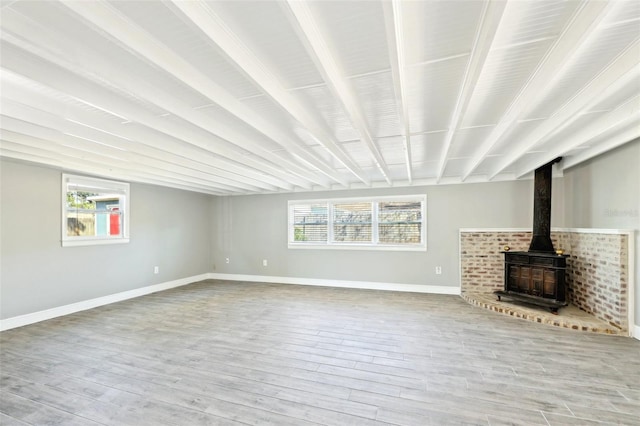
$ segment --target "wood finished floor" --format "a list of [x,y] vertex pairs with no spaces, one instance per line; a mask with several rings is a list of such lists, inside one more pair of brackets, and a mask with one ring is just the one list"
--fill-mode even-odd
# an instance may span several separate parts
[[640,341],[625,337],[601,335],[551,327],[501,315],[470,305],[457,296],[402,293],[363,290],[216,281],[207,281],[0,333],[0,424],[5,425],[272,425],[509,425],[559,425],[640,424]]

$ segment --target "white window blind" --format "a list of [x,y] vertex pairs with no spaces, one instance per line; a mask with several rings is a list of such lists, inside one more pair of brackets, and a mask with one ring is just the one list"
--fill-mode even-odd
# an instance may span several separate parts
[[289,201],[289,248],[349,248],[403,250],[426,250],[426,224],[425,220],[426,196],[422,195],[411,196],[367,198]]
[[293,215],[293,240],[296,242],[326,242],[328,233],[328,212],[327,203],[311,203],[309,204],[303,204],[293,205],[291,214]]
[[371,202],[361,202],[357,203],[339,203],[333,204],[333,242],[362,243],[372,243],[372,220],[373,218]]
[[412,201],[399,201],[395,202],[382,202],[378,203],[378,228],[379,242],[386,244],[418,244],[421,242],[422,228],[422,211],[420,202]]

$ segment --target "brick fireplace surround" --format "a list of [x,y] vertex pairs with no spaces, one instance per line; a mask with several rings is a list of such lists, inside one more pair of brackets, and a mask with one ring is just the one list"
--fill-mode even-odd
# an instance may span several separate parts
[[[630,277],[634,267],[632,254],[633,244],[632,231],[620,230],[576,229],[552,229],[551,236],[555,249],[562,249],[569,256],[567,260],[566,281],[567,302],[613,327],[613,331],[629,335],[629,300],[633,300],[629,285]],[[465,295],[475,294],[484,295],[504,288],[504,256],[501,252],[504,246],[509,246],[511,251],[527,251],[532,237],[531,229],[460,229],[460,260],[461,294],[469,301]],[[492,309],[502,312],[500,308],[496,309],[494,303]],[[557,319],[553,324],[558,325]]]

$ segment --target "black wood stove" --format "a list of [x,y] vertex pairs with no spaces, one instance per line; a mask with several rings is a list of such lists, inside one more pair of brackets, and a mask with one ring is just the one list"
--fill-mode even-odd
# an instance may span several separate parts
[[566,306],[565,297],[565,275],[567,255],[556,253],[550,235],[551,207],[552,165],[562,159],[558,158],[553,161],[535,170],[534,197],[533,235],[528,252],[517,252],[505,251],[504,290],[495,291],[499,300],[503,297],[548,308],[555,314],[561,306]]

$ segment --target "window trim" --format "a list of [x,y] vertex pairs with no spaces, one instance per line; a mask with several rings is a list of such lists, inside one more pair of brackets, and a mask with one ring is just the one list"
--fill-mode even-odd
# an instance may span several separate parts
[[[289,200],[287,204],[287,241],[289,249],[293,249],[370,250],[399,251],[427,251],[427,245],[427,198],[426,194],[411,194],[407,195],[370,197],[360,197],[317,199],[309,199]],[[396,202],[398,201],[420,201],[422,207],[421,212],[422,216],[421,225],[421,244],[394,244],[378,242],[378,202]],[[372,202],[372,238],[373,242],[360,243],[348,242],[339,242],[333,241],[333,216],[334,204],[349,203],[358,203],[361,202]],[[327,242],[294,242],[294,220],[293,209],[297,204],[327,203]]]
[[[61,181],[61,243],[62,247],[86,246],[93,245],[120,244],[125,244],[130,242],[129,234],[130,202],[130,184],[126,182],[116,181],[105,179],[86,176],[63,173]],[[99,186],[107,188],[106,193],[110,190],[114,193],[122,194],[120,206],[121,216],[121,235],[115,236],[71,236],[67,235],[67,191],[69,183],[90,186]]]

